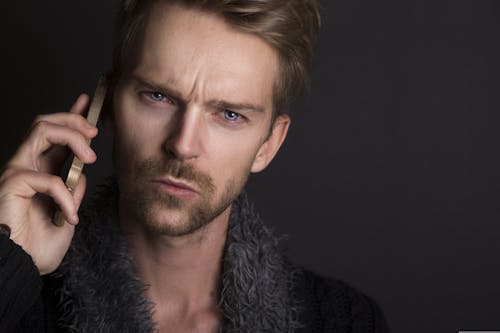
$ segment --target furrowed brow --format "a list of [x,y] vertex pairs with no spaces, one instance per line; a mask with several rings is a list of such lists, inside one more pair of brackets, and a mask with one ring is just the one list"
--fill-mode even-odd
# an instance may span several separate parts
[[[131,78],[138,83],[150,89],[155,91],[162,92],[175,99],[179,101],[183,101],[184,100],[181,93],[175,89],[171,87],[164,84],[152,82],[152,81],[144,78],[136,73],[131,74]],[[243,112],[243,111],[264,113],[265,109],[264,107],[250,103],[235,103],[223,100],[215,100],[208,103],[211,106],[221,109],[227,109],[227,110]]]
[[166,85],[160,83],[156,83],[146,79],[135,73],[131,75],[132,79],[141,85],[146,87],[151,90],[161,92],[166,94],[170,97],[174,98],[175,99],[182,100],[182,96],[181,96],[180,92]]
[[249,111],[260,112],[264,112],[264,108],[258,105],[256,105],[249,103],[234,103],[226,101],[221,100],[217,100],[210,103],[210,105],[220,109],[225,109],[233,111]]

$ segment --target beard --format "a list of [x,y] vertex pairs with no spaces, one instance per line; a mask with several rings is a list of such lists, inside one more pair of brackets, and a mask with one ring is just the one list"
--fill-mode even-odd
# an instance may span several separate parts
[[[229,179],[225,184],[220,196],[216,197],[216,188],[211,177],[196,170],[191,166],[177,159],[164,157],[159,159],[148,159],[140,162],[136,161],[120,163],[121,167],[117,175],[121,201],[135,220],[144,225],[149,231],[169,236],[182,236],[190,234],[207,225],[226,210],[238,196],[246,182],[249,173],[245,173],[242,177]],[[151,184],[151,180],[166,175],[195,184],[201,190],[193,201],[180,198],[157,190]]]

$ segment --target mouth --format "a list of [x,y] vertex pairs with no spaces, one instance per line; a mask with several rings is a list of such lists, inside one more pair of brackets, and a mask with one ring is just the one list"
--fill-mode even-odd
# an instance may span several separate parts
[[183,197],[188,198],[196,195],[200,192],[195,186],[185,181],[176,179],[169,177],[163,177],[161,178],[157,178],[152,181],[157,187],[161,192],[174,196],[179,197]]

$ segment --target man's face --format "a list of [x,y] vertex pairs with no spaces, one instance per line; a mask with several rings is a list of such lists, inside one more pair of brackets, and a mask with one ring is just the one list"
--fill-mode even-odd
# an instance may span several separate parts
[[282,116],[272,126],[272,101],[273,87],[278,71],[278,60],[275,51],[257,36],[237,31],[230,27],[219,17],[196,10],[175,6],[158,5],[152,9],[141,45],[137,64],[131,74],[123,77],[117,85],[114,96],[115,114],[114,164],[121,192],[120,203],[122,212],[143,223],[152,230],[173,236],[191,233],[229,210],[231,204],[240,192],[250,172],[258,172],[267,166],[283,141],[289,124],[288,117]]

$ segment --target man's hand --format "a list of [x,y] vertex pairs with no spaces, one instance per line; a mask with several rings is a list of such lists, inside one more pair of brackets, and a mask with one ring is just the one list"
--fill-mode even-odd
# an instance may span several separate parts
[[[97,135],[97,128],[89,124],[82,115],[88,106],[89,100],[88,95],[81,95],[72,107],[69,113],[60,113],[38,116],[35,120],[28,136],[8,163],[0,176],[0,223],[8,225],[11,230],[11,239],[30,254],[42,275],[52,272],[59,266],[70,245],[78,219],[77,211],[85,192],[86,183],[85,176],[81,176],[73,193],[69,192],[62,179],[58,175],[69,153],[68,148],[84,163],[94,163],[97,157],[86,141]],[[67,222],[61,227],[55,226],[52,221],[56,207],[54,203],[60,208]]]

